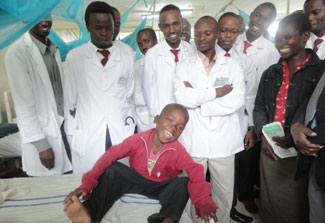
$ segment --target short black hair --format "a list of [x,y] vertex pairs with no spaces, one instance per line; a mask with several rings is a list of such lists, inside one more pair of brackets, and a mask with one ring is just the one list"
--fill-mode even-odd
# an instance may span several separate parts
[[303,13],[297,12],[295,12],[285,17],[280,21],[279,26],[284,25],[288,25],[299,31],[300,34],[302,34],[307,31],[311,31],[311,27],[310,22],[308,16]]
[[161,15],[162,13],[167,11],[174,10],[178,12],[181,20],[182,18],[182,17],[180,9],[176,6],[172,4],[169,4],[165,6],[160,10],[159,15],[159,24],[161,21]]
[[276,18],[277,14],[277,10],[274,4],[270,2],[265,2],[263,3],[262,3],[255,8],[254,11],[259,8],[264,7],[268,8],[274,11],[273,18],[274,19]]
[[[313,1],[311,0],[306,0],[304,3],[304,5],[308,2]],[[324,7],[325,5],[325,0],[322,0]]]
[[198,23],[203,20],[209,20],[210,19],[214,21],[215,22],[216,30],[217,30],[218,23],[216,19],[214,17],[206,15],[207,16],[202,16],[202,17],[198,19],[194,26],[194,30],[196,28]]
[[173,109],[176,109],[181,110],[184,114],[187,121],[189,120],[189,114],[187,108],[180,104],[174,103],[169,103],[171,104],[167,104],[163,109],[160,114],[161,117],[165,112],[171,111],[169,110]]
[[155,31],[151,28],[143,28],[145,29],[141,29],[138,33],[137,35],[138,37],[140,33],[144,32],[148,32],[152,39],[153,40],[157,40],[157,37]]
[[238,15],[232,12],[227,12],[223,14],[222,14],[219,19],[219,22],[222,18],[227,17],[231,17],[236,18],[239,22],[240,23]]
[[91,3],[87,6],[85,13],[85,22],[87,27],[89,24],[89,20],[91,12],[92,13],[100,13],[111,14],[113,18],[114,21],[115,19],[114,13],[112,7],[105,2],[99,1],[95,1]]

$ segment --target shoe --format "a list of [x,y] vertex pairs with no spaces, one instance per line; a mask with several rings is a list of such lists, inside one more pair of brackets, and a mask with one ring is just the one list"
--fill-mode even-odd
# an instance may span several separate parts
[[232,208],[230,214],[230,218],[235,221],[238,222],[245,223],[249,223],[253,221],[253,218],[245,215],[239,212],[234,208]]
[[244,204],[246,210],[251,213],[254,214],[258,213],[258,211],[259,211],[257,206],[254,201],[245,201],[241,202]]

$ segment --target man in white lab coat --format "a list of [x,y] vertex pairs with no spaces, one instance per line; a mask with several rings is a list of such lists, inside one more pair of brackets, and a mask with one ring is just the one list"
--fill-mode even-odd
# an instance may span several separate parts
[[[242,52],[252,59],[254,63],[256,71],[256,86],[258,86],[263,72],[270,66],[278,62],[280,56],[273,43],[262,35],[266,33],[268,28],[276,18],[277,12],[275,7],[270,1],[257,6],[250,15],[250,20],[247,31],[242,36],[234,47],[239,51]],[[238,188],[242,188],[239,192],[239,200],[243,202],[246,209],[251,213],[257,213],[258,209],[254,201],[254,184],[259,175],[259,163],[260,141],[257,141],[254,147],[242,154],[240,159],[244,162],[239,162],[239,169],[241,172],[239,176],[241,179],[245,179],[245,183],[240,179],[238,183]],[[251,126],[250,130],[254,131],[253,127]],[[244,193],[240,192],[242,191],[247,191]]]
[[245,105],[242,109],[240,115],[239,123],[240,121],[245,147],[245,151],[243,150],[236,154],[235,161],[235,182],[233,206],[230,217],[237,222],[249,222],[253,221],[253,219],[238,212],[235,207],[237,203],[237,192],[241,190],[237,185],[238,180],[247,180],[240,178],[241,171],[242,170],[238,168],[238,164],[244,163],[245,165],[245,160],[240,159],[243,154],[254,146],[255,142],[255,135],[252,129],[254,125],[253,122],[253,111],[255,98],[257,91],[257,87],[255,83],[256,79],[256,72],[255,65],[251,59],[246,55],[239,51],[233,46],[241,30],[239,16],[231,12],[227,12],[222,15],[219,19],[218,24],[218,31],[217,52],[218,56],[223,57],[230,57],[237,61],[241,66],[243,70],[245,79],[245,85],[246,89],[245,94]]
[[[205,16],[198,20],[194,27],[194,39],[198,50],[195,55],[186,59],[178,64],[174,85],[176,101],[188,108],[190,116],[189,121],[180,138],[180,141],[187,150],[195,162],[202,164],[206,172],[209,167],[212,190],[212,197],[216,202],[219,207],[217,212],[218,222],[230,222],[230,212],[232,205],[234,181],[234,168],[235,154],[244,149],[243,137],[239,121],[241,109],[245,103],[245,88],[244,75],[242,69],[238,63],[230,57],[223,57],[217,56],[215,47],[217,36],[217,22],[213,17]],[[192,218],[194,218],[193,208],[192,210]]]
[[6,57],[6,65],[8,77],[17,116],[17,122],[20,133],[22,145],[22,161],[23,169],[29,176],[46,176],[66,173],[72,169],[65,147],[63,140],[63,136],[64,132],[62,126],[64,118],[63,109],[63,97],[62,82],[64,78],[62,70],[61,58],[56,46],[46,37],[49,35],[52,24],[52,21],[41,21],[20,39],[9,48]]
[[325,59],[325,1],[323,0],[306,0],[304,4],[304,12],[309,18],[311,24],[312,32],[308,41],[306,45],[306,48],[311,48],[317,54],[320,59]]
[[[134,81],[134,86],[133,99],[136,115],[137,131],[140,132],[146,131],[152,127],[153,121],[149,116],[149,113],[147,108],[146,103],[143,97],[142,85],[144,69],[144,58],[142,57],[135,62]],[[139,48],[144,56],[148,50],[152,47],[157,44],[157,39],[155,31],[151,28],[146,28],[139,31],[137,35],[137,43]]]
[[65,102],[66,110],[69,110],[73,118],[68,125],[69,133],[73,135],[71,144],[73,171],[83,173],[89,171],[101,155],[112,145],[120,143],[127,137],[134,133],[135,121],[132,115],[132,111],[131,98],[133,90],[133,68],[134,64],[133,55],[128,56],[118,47],[112,45],[112,41],[114,30],[114,14],[112,9],[106,2],[93,2],[86,7],[85,18],[86,25],[91,37],[91,41],[81,46],[74,49],[68,53],[65,66],[66,68],[67,84],[65,87],[68,93]]
[[159,19],[159,29],[163,32],[165,39],[164,39],[148,51],[145,56],[144,68],[143,87],[144,98],[146,102],[152,121],[154,116],[160,114],[161,111],[167,104],[176,102],[175,101],[173,85],[177,63],[193,55],[194,49],[191,45],[180,38],[181,32],[182,20],[181,13],[178,7],[174,5],[167,5],[160,10]]

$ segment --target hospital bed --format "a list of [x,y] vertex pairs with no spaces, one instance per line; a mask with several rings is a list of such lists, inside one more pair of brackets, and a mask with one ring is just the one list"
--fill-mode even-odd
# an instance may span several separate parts
[[[81,174],[71,174],[69,175],[65,175],[46,177],[36,177],[16,178],[0,180],[0,193],[6,195],[10,194],[10,190],[14,190],[11,197],[2,203],[0,198],[0,222],[7,223],[35,223],[39,222],[60,223],[70,222],[63,210],[64,207],[62,203],[66,195],[80,185],[81,179]],[[147,217],[154,213],[159,211],[160,205],[158,201],[140,195],[132,194],[127,194],[118,200],[105,216],[102,222],[107,223],[123,223],[127,222],[138,223],[143,223],[147,222]],[[190,217],[185,210],[180,222],[185,223],[191,223]]]

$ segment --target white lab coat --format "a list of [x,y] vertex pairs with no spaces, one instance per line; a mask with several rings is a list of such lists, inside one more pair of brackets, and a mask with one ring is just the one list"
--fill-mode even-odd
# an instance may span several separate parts
[[131,99],[134,83],[133,76],[134,56],[125,54],[119,47],[113,46],[109,48],[110,54],[107,64],[103,67],[97,55],[95,46],[89,42],[74,49],[68,53],[65,64],[67,81],[64,87],[68,93],[66,97],[65,104],[66,114],[68,115],[67,111],[76,108],[76,115],[74,119],[70,118],[67,126],[68,134],[72,134],[72,141],[71,146],[72,154],[73,172],[82,173],[89,171],[98,159],[105,151],[106,129],[108,125],[111,140],[113,145],[119,144],[126,138],[134,133],[135,121],[132,115],[132,106]]
[[[253,121],[253,112],[254,104],[258,86],[256,84],[256,68],[254,62],[246,55],[241,52],[237,52],[239,51],[235,48],[233,46],[228,52],[234,60],[236,60],[242,68],[243,70],[245,82],[245,105],[242,110],[240,114],[240,121],[242,128],[243,137],[245,137],[247,131],[247,127],[250,126],[254,126]],[[218,56],[222,57],[223,56],[225,55],[226,51],[223,49],[217,44],[216,48]]]
[[316,53],[320,59],[324,60],[325,58],[325,35],[320,38],[315,35],[316,34],[311,33],[309,40],[307,41],[306,48],[308,48],[313,49],[314,47],[314,41],[317,39],[323,39],[323,43],[322,41],[318,46],[318,51]]
[[[23,169],[28,175],[35,176],[43,176],[61,174],[72,169],[71,164],[67,156],[61,135],[60,128],[63,122],[64,118],[58,115],[56,102],[48,72],[44,61],[38,48],[33,42],[29,33],[27,33],[9,48],[6,57],[6,64],[9,82],[15,106],[17,117],[17,123],[19,128],[22,144],[22,161]],[[39,158],[39,154],[37,150],[31,142],[34,142],[46,138],[54,151],[55,157],[55,165],[53,169],[49,170],[42,165]],[[55,56],[62,80],[64,79],[62,69],[61,58],[58,50]]]
[[[176,76],[174,83],[176,101],[188,108],[190,116],[188,123],[180,137],[180,141],[184,146],[192,157],[205,158],[211,159],[225,157],[232,155],[244,149],[242,134],[239,121],[239,111],[244,106],[245,100],[245,85],[243,71],[239,64],[231,58],[218,57],[208,76],[199,55],[195,56],[179,63],[177,67]],[[215,87],[219,85],[221,77],[227,80],[223,84],[233,85],[233,90],[228,94],[222,97],[216,98]],[[185,88],[184,81],[189,81],[194,88]]]
[[[170,51],[171,48],[168,44],[165,39],[147,51],[145,58],[144,69],[143,86],[142,84],[143,90],[144,98],[148,107],[149,113],[152,117],[155,115],[159,115],[162,110],[167,104],[171,103],[175,103],[174,91],[173,87],[173,83],[175,76],[176,68],[175,57]],[[180,51],[178,55],[179,63],[183,60],[190,57],[194,55],[195,51],[194,47],[182,40],[179,47]]]
[[[280,58],[280,54],[279,53],[272,42],[265,38],[261,35],[260,37],[251,43],[252,45],[247,50],[247,54],[252,60],[255,64],[256,68],[256,84],[258,87],[260,80],[260,79],[263,73],[267,68],[276,63],[277,63]],[[248,41],[247,40],[246,35],[245,33],[243,36],[242,34],[243,40],[243,41],[234,43],[234,47],[240,52],[243,52],[244,48],[244,40]]]
[[147,108],[146,103],[143,97],[142,85],[144,68],[144,58],[141,58],[135,62],[134,81],[134,85],[133,100],[135,108],[136,117],[136,121],[138,129],[138,132],[142,132],[152,128],[153,122],[153,120],[149,117],[149,113]]

